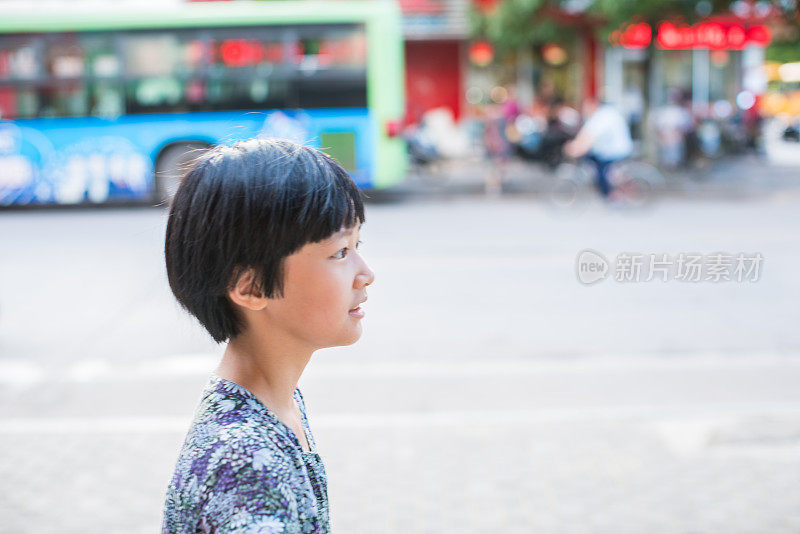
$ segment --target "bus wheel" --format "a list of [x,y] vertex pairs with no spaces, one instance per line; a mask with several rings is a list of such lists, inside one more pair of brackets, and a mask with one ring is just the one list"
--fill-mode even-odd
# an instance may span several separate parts
[[157,200],[168,206],[174,196],[183,177],[193,161],[212,145],[206,143],[198,142],[184,142],[170,145],[161,151],[156,160],[155,171],[155,184]]

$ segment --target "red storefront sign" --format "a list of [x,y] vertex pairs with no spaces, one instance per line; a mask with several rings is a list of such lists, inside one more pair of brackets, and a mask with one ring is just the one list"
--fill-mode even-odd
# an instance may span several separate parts
[[[750,45],[765,47],[771,42],[771,33],[768,27],[764,25],[754,25],[747,27],[739,23],[726,23],[714,21],[702,22],[692,26],[677,24],[667,21],[659,23],[655,38],[656,47],[663,49],[687,49],[738,50]],[[612,45],[621,46],[625,48],[645,48],[649,46],[653,37],[650,25],[643,22],[628,25],[622,30],[613,31],[609,39]]]

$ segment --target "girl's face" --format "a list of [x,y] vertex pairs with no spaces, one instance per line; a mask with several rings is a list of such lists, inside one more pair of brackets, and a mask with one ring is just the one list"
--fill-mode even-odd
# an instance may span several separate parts
[[357,309],[367,297],[366,286],[373,282],[375,276],[357,250],[360,240],[360,225],[349,229],[344,228],[327,239],[316,243],[309,243],[293,254],[285,258],[284,269],[284,297],[273,300],[268,307],[272,320],[300,342],[309,345],[314,349],[352,344],[360,338],[362,331],[361,319],[364,315],[363,309]]

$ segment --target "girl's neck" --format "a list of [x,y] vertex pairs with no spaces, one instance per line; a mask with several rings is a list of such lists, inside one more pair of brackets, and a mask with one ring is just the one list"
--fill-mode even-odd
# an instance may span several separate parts
[[300,377],[314,351],[298,349],[287,351],[288,344],[283,343],[283,349],[279,351],[272,344],[241,334],[229,342],[218,367],[215,372],[218,376],[234,382],[244,387],[262,401],[267,407],[278,415],[293,413],[295,405],[293,395]]

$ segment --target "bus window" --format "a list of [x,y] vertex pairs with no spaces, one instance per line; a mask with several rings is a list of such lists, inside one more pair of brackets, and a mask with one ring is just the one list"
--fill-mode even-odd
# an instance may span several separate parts
[[108,118],[114,118],[124,114],[124,100],[119,83],[99,81],[91,85],[89,91],[89,112],[92,116]]
[[37,57],[39,54],[37,49],[42,45],[40,41],[35,40],[33,36],[19,35],[8,35],[0,37],[0,80],[14,81],[29,80],[33,79],[40,75],[40,62]]
[[119,62],[113,45],[112,34],[105,32],[89,32],[85,33],[54,33],[36,41],[34,45],[27,42],[25,35],[11,35],[0,37],[0,84],[6,79],[9,85],[0,85],[0,116],[5,119],[45,117],[50,118],[92,115],[114,117],[125,113],[122,106]]
[[85,72],[84,51],[77,34],[71,33],[52,34],[46,42],[43,57],[44,73],[45,77],[38,86],[39,102],[38,116],[50,118],[55,117],[82,116],[86,114],[87,99],[83,79]]
[[197,100],[197,91],[192,91],[192,84],[186,77],[196,74],[201,64],[201,57],[197,55],[195,41],[188,32],[130,32],[123,37],[123,49],[125,84],[125,108],[128,113],[145,113],[187,111],[191,109],[187,102],[187,92]]
[[366,39],[363,25],[344,25],[321,28],[310,26],[298,28],[297,34],[304,59],[310,59],[321,67],[366,67]]
[[355,79],[351,80],[339,80],[324,82],[315,80],[298,82],[295,87],[296,91],[296,107],[305,108],[355,108],[366,107],[367,103],[366,84],[362,80]]
[[208,34],[206,58],[210,66],[211,71],[220,74],[226,72],[233,73],[251,73],[257,69],[278,67],[290,63],[291,50],[287,46],[288,30],[271,28],[250,28],[234,29],[226,28],[224,29],[209,29]]
[[123,47],[126,75],[135,78],[158,77],[169,76],[176,73],[180,54],[180,43],[176,34],[172,32],[168,33],[164,32],[154,33],[149,32],[144,34],[129,34],[125,36]]
[[87,103],[86,92],[82,83],[78,82],[76,83],[50,83],[39,87],[39,105],[38,116],[51,118],[54,117],[60,117],[81,116],[86,115],[87,110],[86,105]]
[[290,85],[287,80],[272,80],[265,76],[252,79],[245,79],[241,80],[231,79],[208,80],[207,107],[214,110],[239,109],[281,109],[289,107],[291,103],[289,91]]
[[76,34],[54,34],[51,39],[47,44],[45,55],[45,59],[46,71],[49,78],[62,79],[75,79],[84,76],[84,50],[80,43]]
[[36,90],[30,87],[0,86],[0,119],[33,118],[38,115],[39,105],[39,96]]
[[38,96],[35,89],[31,85],[40,75],[40,62],[37,58],[40,54],[41,42],[32,36],[24,35],[6,35],[0,37],[0,85],[0,119],[30,118],[38,116]]

